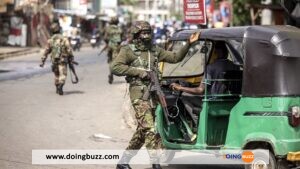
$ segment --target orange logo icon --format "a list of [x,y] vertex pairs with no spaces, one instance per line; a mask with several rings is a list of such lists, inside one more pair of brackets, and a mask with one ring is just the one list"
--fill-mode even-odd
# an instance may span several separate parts
[[250,151],[244,151],[242,155],[242,160],[246,163],[251,163],[254,159],[254,154]]

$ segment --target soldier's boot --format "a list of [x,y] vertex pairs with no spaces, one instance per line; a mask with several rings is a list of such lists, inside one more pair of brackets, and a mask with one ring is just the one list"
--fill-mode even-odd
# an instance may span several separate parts
[[111,73],[108,77],[108,83],[111,84],[113,83],[113,75]]
[[58,93],[59,95],[63,95],[63,84],[59,84],[58,87]]
[[152,169],[162,169],[161,165],[159,164],[152,164]]
[[150,161],[152,162],[152,169],[162,169],[159,163],[159,159],[152,157],[150,157]]
[[56,92],[58,95],[59,91],[59,87],[58,89],[59,84],[55,84],[56,86]]
[[117,165],[116,169],[132,169],[129,164],[117,164]]
[[117,165],[116,168],[117,169],[132,169],[129,164],[128,164],[131,159],[133,156],[130,154],[124,153]]

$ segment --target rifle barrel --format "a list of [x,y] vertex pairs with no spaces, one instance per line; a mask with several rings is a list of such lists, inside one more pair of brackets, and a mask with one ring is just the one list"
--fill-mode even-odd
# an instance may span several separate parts
[[169,113],[167,107],[167,105],[164,94],[160,87],[159,80],[158,82],[158,77],[155,70],[154,70],[150,72],[151,84],[152,85],[154,86],[156,96],[158,97],[160,103],[163,110],[164,117],[165,121],[168,126],[170,125],[170,122],[168,117]]
[[170,122],[168,116],[166,112],[168,112],[168,111],[167,107],[163,107],[164,115],[165,121],[168,127],[169,125],[170,127]]
[[79,65],[79,63],[75,61],[72,61],[72,64]]

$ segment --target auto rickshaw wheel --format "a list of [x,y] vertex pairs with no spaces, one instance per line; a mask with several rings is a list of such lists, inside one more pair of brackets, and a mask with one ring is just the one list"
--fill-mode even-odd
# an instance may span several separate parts
[[175,155],[175,150],[171,150],[163,149],[161,154],[160,161],[160,162],[165,163],[169,163],[172,159],[173,161],[173,159]]
[[[264,152],[263,149],[256,149],[255,152],[255,157],[251,164],[245,164],[245,169],[285,169],[283,168],[278,168],[276,161],[276,159],[274,155],[270,150],[269,153],[269,162],[267,165],[266,159],[263,157],[267,157],[266,152],[265,150]],[[263,150],[262,151],[258,151],[261,150]]]

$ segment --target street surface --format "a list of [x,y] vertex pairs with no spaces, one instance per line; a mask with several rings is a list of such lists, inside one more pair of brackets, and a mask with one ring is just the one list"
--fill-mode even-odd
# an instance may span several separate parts
[[[0,61],[0,161],[0,169],[46,169],[56,168],[60,169],[64,168],[68,169],[73,168],[102,168],[106,169],[115,168],[115,165],[32,165],[31,157],[33,149],[92,149],[96,150],[107,149],[124,149],[127,145],[133,133],[134,129],[128,127],[124,119],[127,114],[124,115],[126,84],[123,77],[116,77],[114,82],[111,86],[107,82],[108,68],[105,55],[99,56],[97,54],[100,49],[93,49],[90,47],[85,47],[79,52],[74,53],[75,59],[80,65],[76,67],[79,78],[79,83],[74,85],[71,83],[69,73],[67,81],[64,87],[65,95],[61,97],[55,93],[53,75],[50,69],[50,61],[49,57],[44,68],[39,68],[41,54],[34,54],[11,58]],[[231,166],[212,166],[204,165],[200,166],[188,165],[171,165],[162,167],[165,169],[192,169],[194,168],[205,169],[235,168]],[[150,168],[150,165],[143,166],[139,165],[131,167],[141,169]],[[108,137],[95,137],[95,135],[102,135]]]

